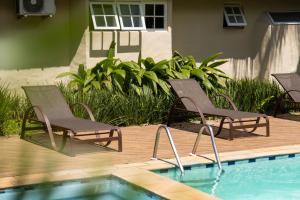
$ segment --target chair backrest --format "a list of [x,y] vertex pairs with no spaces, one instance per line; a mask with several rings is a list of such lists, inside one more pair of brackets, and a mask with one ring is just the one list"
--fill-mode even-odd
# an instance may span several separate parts
[[[201,110],[203,112],[208,112],[211,110],[215,109],[215,107],[210,100],[197,81],[193,79],[174,79],[172,80],[168,80],[168,81],[172,87],[178,97],[188,97],[192,99],[195,103]],[[186,99],[181,100],[183,104],[188,111],[197,111],[194,106],[193,103]]]
[[[296,90],[300,91],[300,78],[299,74],[295,73],[285,73],[283,74],[272,74],[284,89],[285,91]],[[300,92],[292,92],[288,93],[291,98],[296,102],[300,102]]]
[[[24,86],[22,87],[24,90],[32,106],[39,106],[49,119],[50,120],[60,119],[73,118],[74,116],[69,106],[66,102],[63,95],[62,94],[57,86],[53,85],[48,85],[46,86]],[[38,120],[43,121],[43,118],[39,111],[38,112],[36,108],[35,111],[36,115],[38,119]]]

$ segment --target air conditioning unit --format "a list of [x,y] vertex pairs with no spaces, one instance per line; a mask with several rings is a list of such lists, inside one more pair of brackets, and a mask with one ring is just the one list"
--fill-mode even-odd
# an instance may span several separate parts
[[28,16],[49,16],[51,17],[56,14],[55,13],[56,11],[55,0],[17,0],[17,5],[18,15],[27,17]]

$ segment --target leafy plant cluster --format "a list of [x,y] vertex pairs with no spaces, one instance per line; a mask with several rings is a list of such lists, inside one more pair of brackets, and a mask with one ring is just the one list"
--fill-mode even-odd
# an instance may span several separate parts
[[[107,123],[120,126],[140,125],[147,124],[157,124],[161,123],[166,120],[167,115],[174,101],[174,97],[161,93],[156,95],[151,93],[146,95],[145,94],[139,95],[134,92],[130,92],[127,94],[116,91],[112,92],[105,90],[91,90],[84,95],[74,92],[74,89],[64,85],[60,85],[60,88],[69,104],[72,104],[80,102],[84,103],[90,107],[95,117],[96,121]],[[80,107],[73,111],[75,115],[81,117],[87,117],[85,110]]]
[[3,84],[1,85],[0,86],[0,136],[6,135],[10,133],[11,134],[16,134],[17,132],[18,131],[14,131],[19,127],[18,121],[19,123],[24,109],[23,105],[24,105],[23,99],[8,89],[7,85]]
[[[83,95],[79,92],[74,92],[75,88],[60,84],[59,86],[69,104],[80,102],[87,104],[92,110],[97,121],[122,126],[163,123],[166,119],[168,113],[174,101],[174,96],[163,93],[156,94],[152,93],[138,95],[135,91],[127,93],[116,91],[111,92],[107,90],[95,90],[91,89]],[[283,94],[277,84],[269,81],[251,80],[252,79],[233,80],[229,79],[225,84],[226,88],[219,92],[226,94],[231,97],[240,110],[252,112],[259,112],[272,114],[276,97]],[[4,85],[0,85],[0,135],[20,134],[21,121],[25,111],[28,107],[28,103],[23,96],[15,94]],[[228,107],[227,103],[223,98],[215,97],[214,92],[209,95],[217,107]],[[85,111],[76,106],[75,114],[80,117],[87,117]]]
[[[283,93],[279,86],[275,82],[271,82],[268,80],[249,79],[245,79],[237,80],[228,80],[226,83],[226,87],[223,91],[223,93],[231,97],[237,106],[239,110],[243,111],[252,112],[257,112],[269,114],[273,114],[274,106],[275,108],[276,98]],[[227,102],[221,97],[216,97],[212,93],[212,98],[217,106],[222,107],[228,107]]]
[[119,59],[114,57],[115,47],[115,43],[113,42],[110,47],[107,57],[91,69],[86,69],[84,65],[80,65],[77,73],[70,72],[62,73],[57,77],[63,77],[67,76],[71,79],[69,83],[71,87],[75,88],[80,92],[86,93],[91,90],[100,90],[117,91],[123,93],[130,94],[132,91],[139,95],[153,93],[153,94],[164,93],[170,96],[170,87],[166,80],[171,79],[179,79],[192,78],[196,79],[207,92],[223,89],[225,80],[228,78],[218,67],[228,61],[222,60],[215,61],[220,56],[219,52],[203,60],[198,66],[193,56],[184,56],[176,52],[170,60],[162,60],[156,63],[154,59],[149,57],[144,59],[141,58],[141,53],[139,56],[138,61],[122,61]]

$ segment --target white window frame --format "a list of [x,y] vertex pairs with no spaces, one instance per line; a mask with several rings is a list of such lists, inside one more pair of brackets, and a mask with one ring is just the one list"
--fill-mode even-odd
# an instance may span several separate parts
[[296,12],[300,12],[300,11],[273,11],[275,12],[271,11],[268,11],[267,14],[269,17],[272,23],[272,24],[277,25],[298,25],[300,24],[300,20],[299,22],[278,22],[274,21],[274,20],[271,15],[270,13],[289,13]]
[[[164,31],[167,30],[168,24],[167,26],[168,18],[168,14],[167,3],[162,1],[153,1],[155,2],[150,1],[148,2],[144,2],[143,5],[143,10],[145,19],[147,17],[151,17],[155,18],[158,17],[163,17],[164,19],[164,28],[147,28],[145,23],[145,26],[148,31],[149,30],[156,31],[156,30],[160,31]],[[152,16],[147,16],[146,13],[146,4],[154,5],[155,8],[155,5],[164,5],[164,16],[156,16],[154,12],[154,15]],[[155,12],[155,10],[153,11]],[[154,22],[155,24],[155,21]]]
[[[145,20],[144,13],[142,8],[142,4],[138,2],[119,2],[121,3],[117,3],[118,11],[118,16],[120,21],[120,25],[122,30],[146,30]],[[120,5],[129,5],[130,11],[131,12],[130,4],[131,5],[138,5],[140,10],[140,15],[132,15],[130,12],[130,15],[122,15]],[[134,24],[133,19],[133,17],[140,17],[142,25],[141,27],[124,27],[123,21],[122,17],[130,17],[132,25]]]
[[[118,13],[116,9],[116,4],[112,2],[90,2],[90,9],[92,17],[93,25],[95,30],[116,30],[120,29],[120,26],[118,17]],[[95,14],[94,12],[93,5],[112,5],[113,9],[115,14],[113,15],[106,15],[104,12],[103,15]],[[103,16],[106,24],[107,24],[106,19],[107,16],[114,17],[116,22],[116,26],[114,27],[102,26],[98,26],[96,21],[96,17],[98,16]]]
[[[242,8],[240,4],[225,4],[224,7],[224,12],[223,10],[225,18],[225,19],[228,26],[229,27],[243,27],[247,26],[247,22]],[[232,9],[234,7],[238,7],[240,10],[241,14],[237,14],[233,13],[234,14],[228,14],[226,11],[226,9],[227,7]],[[236,16],[241,16],[243,19],[244,23],[236,23],[238,22],[234,23],[230,22],[229,17],[229,16],[233,16],[236,20]]]

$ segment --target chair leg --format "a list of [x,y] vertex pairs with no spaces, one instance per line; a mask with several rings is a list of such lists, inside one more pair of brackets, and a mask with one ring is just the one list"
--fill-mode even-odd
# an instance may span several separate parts
[[219,128],[217,132],[214,136],[216,137],[217,136],[221,133],[224,123],[224,122],[226,118],[222,118],[221,122],[220,123]]
[[118,128],[116,131],[117,131],[118,137],[118,151],[121,152],[122,152],[123,148],[122,140],[122,136],[121,129]]
[[68,136],[68,131],[64,130],[63,132],[63,136],[61,145],[59,149],[59,152],[62,152],[66,144]]
[[233,140],[233,136],[232,133],[233,127],[232,123],[233,123],[232,119],[228,118],[227,119],[229,123],[229,139],[230,141]]
[[197,151],[197,148],[199,144],[201,137],[203,133],[206,129],[206,126],[203,126],[199,131],[193,147],[192,154],[194,154],[195,155]]
[[[110,130],[109,137],[113,137],[114,133],[115,130]],[[110,145],[112,141],[111,140],[109,141],[104,145],[102,146],[106,147]]]
[[266,116],[264,118],[266,121],[266,137],[269,137],[270,135],[270,125],[269,118],[270,117]]
[[71,140],[73,140],[75,135],[74,134],[73,132],[69,131],[68,131],[67,135],[69,135],[69,139],[70,149],[70,156],[74,157],[75,155],[73,149],[73,141]]
[[[245,127],[244,130],[245,132],[249,133],[253,133],[258,127],[259,126],[255,126],[251,131],[247,131],[247,130]],[[255,125],[258,125],[260,120],[260,117],[258,117],[255,123]]]

